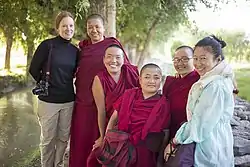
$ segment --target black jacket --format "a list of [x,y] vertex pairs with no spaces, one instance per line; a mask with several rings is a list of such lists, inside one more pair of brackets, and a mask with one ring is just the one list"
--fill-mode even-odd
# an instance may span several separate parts
[[46,66],[50,49],[52,49],[51,52],[50,75],[49,82],[50,85],[49,88],[49,96],[39,96],[38,98],[43,101],[53,103],[64,103],[74,101],[75,97],[73,85],[73,80],[74,76],[77,66],[79,51],[77,47],[71,44],[69,40],[66,40],[59,36],[43,41],[38,47],[35,52],[32,60],[30,66],[29,71],[33,78],[38,82],[45,76]]

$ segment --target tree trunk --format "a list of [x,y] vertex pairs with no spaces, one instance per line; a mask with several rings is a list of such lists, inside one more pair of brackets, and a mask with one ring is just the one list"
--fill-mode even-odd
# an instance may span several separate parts
[[27,53],[27,57],[26,72],[26,83],[28,83],[30,78],[29,75],[29,69],[31,61],[33,56],[34,48],[34,42],[27,38],[27,49],[28,47]]
[[[108,0],[89,0],[90,7],[89,8],[89,14],[99,14],[103,17],[104,21],[104,25],[105,31],[107,28],[107,17],[106,12],[107,14],[106,9],[106,1]],[[106,31],[105,34],[103,35],[107,36]]]
[[109,37],[116,37],[116,0],[107,0],[107,20],[106,35]]
[[137,62],[137,66],[140,68],[143,64],[143,62],[146,56],[149,46],[150,42],[152,39],[156,29],[156,27],[160,20],[160,18],[162,14],[163,13],[159,13],[158,15],[152,23],[152,24],[147,33],[147,35],[144,43],[142,52],[141,53]]
[[136,64],[137,60],[136,54],[137,56],[136,52],[137,54],[136,50],[136,46],[129,46],[128,52],[130,60],[132,64]]
[[10,68],[10,64],[11,50],[13,42],[13,34],[14,36],[13,32],[7,32],[6,35],[6,48],[5,61],[5,65],[4,69],[8,70],[9,72]]
[[250,62],[250,54],[247,54],[246,60],[249,62]]
[[90,7],[89,14],[100,14],[104,19],[105,23],[107,23],[106,14],[106,0],[89,0]]

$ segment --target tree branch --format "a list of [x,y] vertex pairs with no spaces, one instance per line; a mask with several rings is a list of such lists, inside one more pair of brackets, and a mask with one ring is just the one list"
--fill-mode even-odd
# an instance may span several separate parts
[[151,27],[148,30],[146,38],[144,42],[143,49],[137,62],[138,67],[141,67],[143,63],[144,58],[145,60],[145,55],[149,46],[151,40],[155,31],[156,27],[159,22],[162,15],[162,12],[159,12],[157,17],[156,17],[152,23]]

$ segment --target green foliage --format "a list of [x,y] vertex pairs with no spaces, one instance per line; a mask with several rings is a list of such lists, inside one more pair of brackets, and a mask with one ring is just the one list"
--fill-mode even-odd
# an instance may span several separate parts
[[[207,0],[174,0],[176,1],[168,0],[117,0],[117,35],[123,43],[129,44],[135,46],[139,52],[144,50],[147,47],[146,42],[157,44],[161,41],[166,41],[171,36],[173,32],[177,30],[181,24],[188,25],[187,11],[195,11],[195,3],[202,3],[209,7],[217,7],[219,3],[226,3],[233,0],[217,0],[212,2]],[[33,48],[43,39],[48,37],[49,34],[55,34],[53,27],[54,19],[57,13],[62,10],[67,10],[75,15],[76,27],[75,38],[79,40],[86,36],[86,28],[85,19],[94,4],[97,9],[100,2],[100,0],[18,0],[14,1],[8,0],[0,1],[0,30],[11,30],[15,32],[14,36],[18,38],[22,43],[27,53],[28,47]]]
[[149,45],[159,46],[159,43],[168,41],[168,39],[172,36],[174,32],[178,30],[180,25],[189,25],[187,13],[189,11],[195,11],[196,3],[202,3],[207,7],[217,9],[220,3],[227,3],[235,0],[217,0],[212,2],[207,0],[174,0],[176,1],[168,0],[119,0],[117,4],[117,36],[124,44],[128,44],[128,46],[136,47],[139,54],[138,64],[136,65],[141,65],[145,57],[150,56]]
[[182,45],[186,45],[181,41],[174,41],[171,47],[171,55],[174,55],[174,53],[176,49],[177,48]]
[[21,13],[20,8],[20,2],[11,2],[11,0],[3,0],[5,1],[0,1],[0,29],[5,33],[9,31],[13,31],[16,25],[18,20],[17,21],[17,16]]
[[0,31],[8,30],[12,28],[16,32],[15,34],[18,40],[22,42],[24,49],[27,51],[28,44],[34,43],[37,44],[43,39],[47,37],[51,34],[55,35],[54,24],[54,20],[56,16],[59,11],[64,10],[70,11],[72,14],[76,15],[76,21],[77,25],[76,33],[78,37],[82,32],[82,27],[83,23],[82,20],[86,14],[88,5],[87,0],[77,1],[79,0],[51,0],[47,1],[43,0],[18,0],[14,1],[6,0],[4,1],[0,1]]
[[[117,27],[118,37],[121,37],[123,41],[127,42],[128,41],[132,43],[141,44],[146,38],[148,34],[150,28],[155,21],[157,21],[156,30],[154,34],[153,41],[158,41],[167,40],[171,33],[177,30],[180,24],[188,24],[187,13],[185,12],[195,10],[195,3],[200,2],[199,0],[190,0],[186,1],[180,0],[173,1],[155,0],[136,0],[138,1],[130,0],[119,0],[117,6]],[[209,7],[214,5],[208,2],[209,1],[200,1]]]
[[90,5],[88,0],[80,0],[76,2],[75,7],[76,9],[75,14],[76,28],[74,37],[79,40],[84,38],[85,36],[86,38],[86,18],[88,14]]
[[8,31],[14,31],[14,39],[21,41],[25,49],[27,49],[26,40],[30,40],[29,43],[33,43],[36,39],[40,39],[45,37],[48,33],[47,29],[48,21],[46,18],[47,14],[48,13],[44,11],[47,9],[40,6],[39,7],[38,1],[34,0],[19,0],[13,1],[8,0],[4,1],[1,1],[0,16],[0,27],[1,29],[5,34],[10,32]]
[[185,27],[175,33],[174,39],[172,43],[172,46],[171,51],[175,48],[181,43],[194,47],[197,42],[203,38],[209,35],[213,34],[222,39],[227,43],[227,45],[223,50],[226,59],[230,62],[250,62],[250,39],[245,32],[237,31],[230,31],[220,30],[216,32],[209,32],[201,31],[195,28]]
[[122,37],[123,41],[130,41],[131,43],[142,44],[145,40],[148,34],[150,29],[155,21],[157,21],[155,28],[156,30],[154,34],[154,39],[158,39],[163,40],[169,32],[175,30],[174,27],[176,26],[184,20],[185,16],[181,10],[181,6],[169,3],[169,4],[163,1],[143,0],[134,1],[130,0],[123,0],[123,3],[118,4],[117,21],[117,27],[118,37]]
[[250,68],[247,68],[243,69],[239,69],[235,71],[235,74],[236,78],[239,91],[239,95],[240,97],[249,101],[250,101],[250,91],[249,87],[250,83]]
[[236,62],[250,61],[250,42],[245,33],[246,32],[232,32],[220,31],[219,33],[218,31],[218,36],[220,36],[227,44],[228,45],[224,48],[224,52],[225,56],[229,61]]
[[47,19],[48,15],[46,11],[47,8],[43,8],[37,4],[35,0],[24,0],[27,2],[23,2],[22,11],[22,15],[19,16],[19,21],[18,28],[20,33],[19,38],[20,36],[20,41],[22,41],[23,46],[26,51],[27,52],[29,45],[33,45],[34,42],[47,36],[49,32],[51,21]]

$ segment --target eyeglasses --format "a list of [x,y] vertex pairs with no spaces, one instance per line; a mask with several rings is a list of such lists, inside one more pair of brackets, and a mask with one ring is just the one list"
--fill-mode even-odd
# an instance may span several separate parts
[[181,58],[174,58],[172,61],[175,63],[180,63],[178,62],[186,63],[191,59],[193,58],[183,57]]

